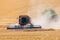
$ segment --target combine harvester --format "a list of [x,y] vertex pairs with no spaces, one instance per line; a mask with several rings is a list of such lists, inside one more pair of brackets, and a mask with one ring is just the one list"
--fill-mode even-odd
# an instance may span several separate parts
[[25,15],[21,15],[20,17],[19,15],[19,23],[17,24],[8,26],[7,29],[32,29],[41,28],[41,26],[39,25],[33,25],[31,22],[31,20],[29,16]]
[[[45,10],[42,15],[42,16],[37,19],[36,19],[32,21],[30,17],[27,15],[23,15],[19,16],[19,23],[15,24],[13,24],[7,27],[7,29],[32,29],[37,30],[35,29],[40,30],[49,30],[47,29],[51,30],[60,28],[60,26],[56,25],[59,24],[60,24],[59,18],[55,12],[54,10],[50,9],[49,10]],[[37,21],[36,22],[36,20],[37,20]],[[41,26],[42,26],[42,27],[41,28]]]

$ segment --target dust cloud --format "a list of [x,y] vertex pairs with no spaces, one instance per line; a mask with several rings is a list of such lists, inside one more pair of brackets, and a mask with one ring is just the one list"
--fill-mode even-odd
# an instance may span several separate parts
[[[33,13],[36,13],[37,14],[35,19],[30,20],[33,22],[30,22],[34,25],[38,25],[42,26],[42,28],[50,29],[48,28],[56,29],[60,29],[60,18],[55,11],[55,10],[48,6],[47,9],[45,8],[40,4],[37,5],[35,0],[31,0],[32,7],[30,8],[32,8],[29,12],[28,10],[28,14],[29,16],[36,15]],[[44,9],[44,10],[43,11],[43,9]]]
[[43,27],[41,28],[51,28],[56,29],[60,29],[60,17],[56,14],[54,10],[50,9],[46,10],[45,10],[40,17],[37,17],[37,19],[32,20],[32,23],[35,25],[39,25]]

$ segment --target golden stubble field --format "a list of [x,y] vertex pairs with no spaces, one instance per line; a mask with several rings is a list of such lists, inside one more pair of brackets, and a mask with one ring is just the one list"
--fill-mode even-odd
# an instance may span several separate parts
[[60,40],[60,30],[55,30],[53,31],[54,30],[46,31],[32,31],[20,30],[7,30],[6,27],[8,26],[1,26],[0,31],[0,40]]

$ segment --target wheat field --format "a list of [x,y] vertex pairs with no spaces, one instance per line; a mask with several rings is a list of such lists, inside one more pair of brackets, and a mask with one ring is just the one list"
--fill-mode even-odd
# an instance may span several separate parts
[[52,31],[53,30],[47,31],[38,31],[40,30],[36,31],[32,31],[20,30],[6,30],[8,29],[4,26],[3,25],[0,29],[0,40],[60,40],[60,30],[56,30]]

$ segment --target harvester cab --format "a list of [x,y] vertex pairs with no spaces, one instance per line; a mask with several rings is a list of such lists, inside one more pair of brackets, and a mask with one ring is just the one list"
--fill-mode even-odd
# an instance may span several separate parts
[[23,15],[19,16],[19,23],[22,27],[23,26],[30,23],[30,17],[26,15]]

